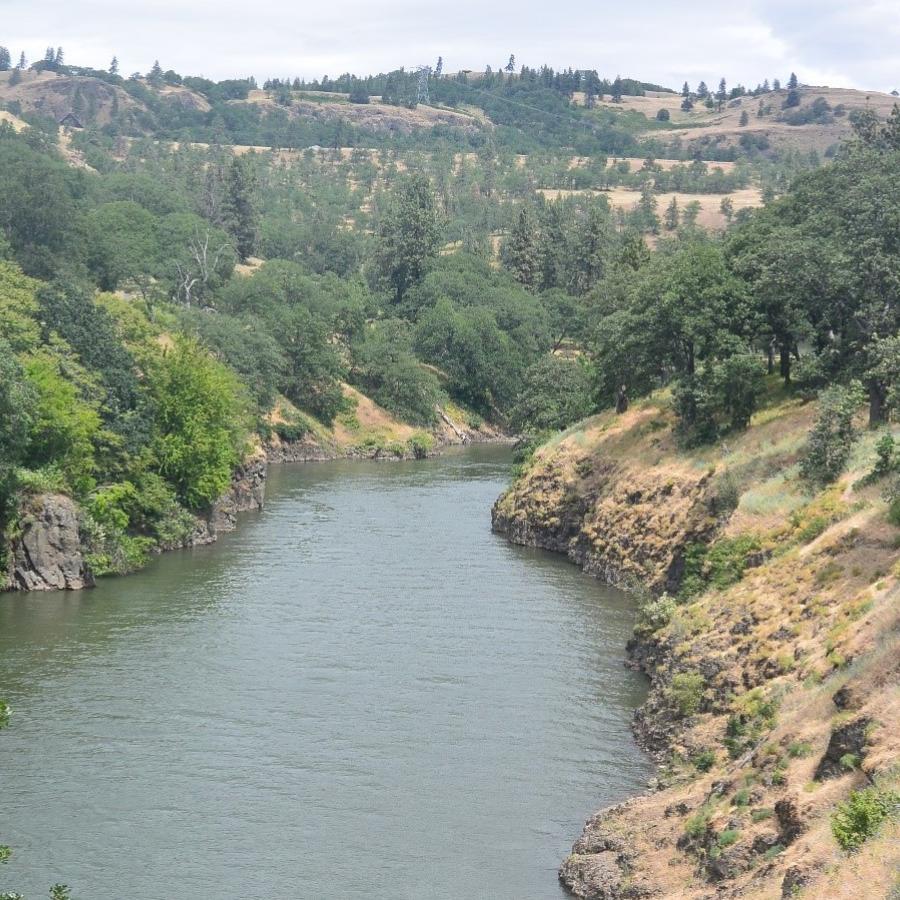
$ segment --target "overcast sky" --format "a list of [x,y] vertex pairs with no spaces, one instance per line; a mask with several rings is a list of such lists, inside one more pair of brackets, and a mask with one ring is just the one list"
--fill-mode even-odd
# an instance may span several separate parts
[[16,58],[23,48],[30,60],[41,57],[47,45],[63,45],[67,63],[105,68],[116,53],[123,73],[146,72],[157,57],[164,68],[218,79],[245,75],[318,77],[350,71],[359,74],[432,63],[442,54],[446,71],[499,66],[514,52],[518,65],[594,68],[603,76],[628,75],[674,87],[699,81],[754,84],[796,71],[803,83],[889,91],[900,86],[900,0],[747,0],[743,3],[653,0],[633,4],[603,0],[540,0],[446,0],[442,3],[408,0],[262,0],[31,0],[0,0],[0,44],[8,46]]

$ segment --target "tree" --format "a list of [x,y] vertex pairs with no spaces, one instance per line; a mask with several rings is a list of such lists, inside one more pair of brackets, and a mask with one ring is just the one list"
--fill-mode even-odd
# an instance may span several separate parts
[[677,201],[677,197],[673,196],[671,201],[666,209],[664,217],[664,224],[667,230],[672,231],[678,228],[680,217],[680,213]]
[[803,449],[800,466],[802,478],[815,486],[824,486],[836,480],[845,469],[858,434],[854,424],[854,418],[864,399],[860,384],[854,383],[849,386],[833,385],[820,394],[818,416]]
[[681,93],[682,93],[682,97],[687,98],[690,96],[690,89],[689,85],[686,80],[683,85]]
[[800,106],[800,98],[799,91],[795,88],[789,88],[786,98],[783,104],[784,109]]
[[733,200],[729,197],[725,196],[720,203],[720,211],[728,223],[731,222],[734,215],[734,207]]
[[615,81],[613,82],[611,94],[613,103],[621,103],[623,94],[623,83],[621,77],[617,75]]
[[183,503],[195,509],[210,505],[224,493],[231,481],[232,471],[239,461],[247,429],[247,403],[241,386],[232,372],[214,359],[194,340],[178,338],[172,348],[158,355],[149,367],[149,385],[154,401],[157,435],[153,443],[154,467],[176,490]]
[[57,71],[64,66],[64,52],[61,46],[56,49],[55,57],[53,61]]
[[686,96],[682,101],[681,106],[682,111],[692,111],[694,104],[690,96]]
[[108,70],[110,75],[114,76],[118,76],[119,72],[119,64],[117,56],[113,56]]
[[509,58],[508,62],[505,67],[506,73],[512,74],[515,69],[515,57],[512,53]]
[[226,183],[225,215],[228,229],[234,238],[236,251],[242,262],[254,254],[257,245],[259,216],[257,205],[258,182],[250,159],[245,156],[238,156],[233,159],[227,170]]
[[668,109],[662,108],[656,113],[656,119],[662,122],[666,122],[670,120],[670,114]]
[[701,80],[698,85],[696,92],[697,97],[702,100],[705,100],[709,95],[709,90],[705,82]]
[[775,78],[773,82],[772,89],[774,91],[780,91],[781,89],[781,84],[779,79]]
[[413,175],[403,180],[393,192],[379,221],[376,233],[376,249],[374,263],[376,277],[392,291],[394,302],[398,304],[402,302],[408,290],[422,279],[431,260],[435,258],[442,241],[442,227],[431,184],[425,175]]
[[348,98],[350,103],[359,104],[369,104],[370,97],[364,81],[356,79],[352,84]]
[[720,81],[720,82],[716,97],[719,109],[723,107],[728,98],[727,86],[724,76]]
[[17,67],[11,73],[8,82],[8,84],[11,88],[20,84],[22,80],[22,69]]
[[6,46],[0,46],[0,72],[7,71],[11,68],[11,57],[10,52]]
[[156,60],[147,76],[148,83],[154,88],[159,89],[164,83],[163,71],[158,60]]
[[562,429],[593,413],[591,373],[587,365],[580,361],[565,359],[555,355],[546,355],[526,370],[515,403],[510,412],[510,425],[515,433],[539,432]]
[[742,127],[746,126],[749,122],[749,115],[747,110],[743,110],[740,117],[739,121],[739,125]]
[[792,71],[788,83],[788,90],[795,90],[798,88],[799,84],[797,75]]
[[530,290],[534,290],[538,287],[539,273],[539,257],[536,225],[527,207],[522,207],[512,231],[506,251],[506,265],[517,281]]
[[24,373],[9,344],[0,337],[0,534],[5,526],[8,512],[7,503],[13,490],[15,468],[23,461],[32,421],[34,398],[32,390],[26,382]]

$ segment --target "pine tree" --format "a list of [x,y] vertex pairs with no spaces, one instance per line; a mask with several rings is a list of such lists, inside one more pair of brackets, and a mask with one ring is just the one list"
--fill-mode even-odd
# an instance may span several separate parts
[[749,116],[747,111],[743,110],[740,117],[739,124],[742,127],[747,125],[749,121]]
[[539,273],[539,260],[538,247],[535,223],[527,207],[523,207],[520,212],[511,234],[506,260],[507,266],[517,281],[530,290],[534,290],[537,286]]
[[440,78],[442,74],[443,66],[443,61],[442,56],[439,56],[437,62],[434,72],[435,78]]
[[690,96],[690,89],[689,85],[687,81],[685,81],[682,88],[682,96],[686,98]]
[[799,84],[797,76],[794,72],[792,72],[789,79],[788,84],[788,90],[795,90],[798,88]]
[[11,56],[9,50],[4,46],[0,46],[0,71],[8,71],[11,67]]
[[723,107],[728,97],[726,81],[724,77],[720,81],[719,87],[716,95],[716,99],[720,110]]
[[692,100],[691,100],[690,96],[685,96],[682,101],[681,106],[682,111],[691,111],[694,105]]
[[57,68],[64,66],[64,52],[62,47],[57,47],[54,61]]
[[780,91],[781,89],[781,85],[780,80],[776,78],[773,82],[772,89],[774,91]]
[[18,67],[20,71],[28,68],[28,65],[25,53],[23,51],[20,56]]
[[623,94],[623,83],[621,78],[618,74],[612,86],[612,103],[621,103]]
[[709,95],[709,91],[707,86],[705,82],[701,80],[697,88],[696,93],[698,98],[702,100],[706,99]]
[[256,248],[257,237],[258,215],[256,204],[257,180],[248,158],[244,157],[236,157],[232,162],[227,172],[226,183],[226,219],[228,228],[235,241],[235,248],[242,261],[253,255]]
[[515,67],[515,55],[511,54],[508,62],[505,68],[508,73],[513,74]]
[[763,83],[762,88],[762,92],[769,92],[771,89],[770,84],[768,79],[766,78]]
[[158,60],[156,60],[150,72],[147,77],[148,82],[154,87],[160,87],[163,82],[163,71]]
[[672,231],[678,228],[680,217],[680,212],[678,206],[677,199],[674,195],[671,201],[666,209],[664,217],[664,223],[667,230]]
[[118,76],[119,72],[119,63],[117,57],[113,55],[109,68],[109,74],[113,76]]

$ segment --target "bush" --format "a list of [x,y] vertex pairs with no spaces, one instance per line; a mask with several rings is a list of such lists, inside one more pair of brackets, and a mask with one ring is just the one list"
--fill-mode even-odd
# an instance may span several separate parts
[[702,702],[705,679],[700,673],[679,673],[674,676],[667,692],[668,697],[674,704],[680,716],[685,717],[692,715],[699,710]]
[[801,474],[804,480],[817,488],[835,482],[845,469],[858,434],[853,424],[853,419],[863,400],[862,388],[857,381],[848,386],[832,386],[821,393],[817,420],[808,437],[801,461]]
[[681,589],[681,596],[687,598],[697,595],[711,587],[722,590],[741,580],[746,569],[751,556],[761,551],[761,544],[759,538],[751,534],[744,534],[734,538],[722,538],[709,545],[695,543],[688,545],[685,551],[685,562],[684,573]]
[[671,620],[677,607],[676,600],[664,592],[660,597],[649,599],[639,607],[635,629],[635,633],[641,636],[648,636],[664,628]]
[[707,749],[696,754],[692,757],[692,761],[695,767],[701,772],[707,772],[714,766],[716,759],[716,755],[713,750]]
[[876,785],[859,791],[853,791],[846,802],[839,804],[831,818],[831,830],[840,847],[845,851],[850,852],[857,850],[867,839],[875,835],[886,820],[897,815],[900,796],[896,792],[880,790]]
[[419,432],[408,439],[407,444],[410,451],[416,459],[425,459],[434,447],[434,439],[429,433]]
[[592,380],[589,368],[577,360],[567,360],[554,355],[546,355],[527,369],[515,404],[510,413],[510,425],[515,433],[524,433],[532,431],[560,430],[584,418],[594,411],[592,396]]
[[670,114],[668,110],[662,107],[656,114],[656,120],[663,122],[668,122],[670,119]]

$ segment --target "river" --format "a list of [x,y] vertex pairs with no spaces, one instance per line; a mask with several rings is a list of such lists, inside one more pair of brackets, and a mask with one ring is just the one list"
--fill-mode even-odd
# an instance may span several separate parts
[[35,900],[57,880],[71,885],[74,900],[272,900],[359,898],[370,900],[558,900],[557,866],[593,810],[642,789],[651,766],[635,746],[627,724],[645,689],[641,677],[623,667],[622,656],[633,618],[631,602],[554,555],[513,547],[490,531],[490,505],[508,482],[509,452],[497,447],[478,447],[417,463],[324,463],[270,468],[266,510],[243,517],[237,531],[211,547],[164,555],[135,577],[106,580],[92,591],[45,595],[0,595],[0,692],[15,709],[10,727],[0,735],[0,842],[14,846],[14,859],[0,870],[0,890],[18,890]]

